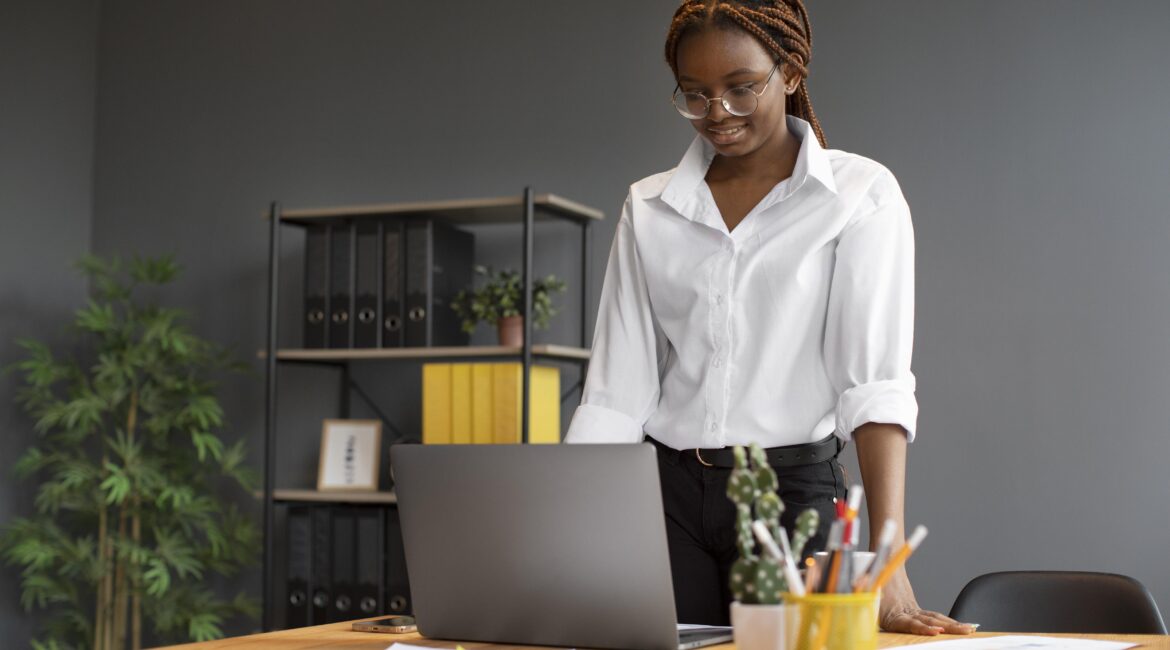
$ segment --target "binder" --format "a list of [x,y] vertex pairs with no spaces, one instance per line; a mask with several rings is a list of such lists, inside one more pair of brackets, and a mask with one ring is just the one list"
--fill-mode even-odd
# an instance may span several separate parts
[[[499,444],[520,444],[522,423],[521,419],[523,386],[522,379],[522,363],[499,363],[493,364],[493,441]],[[559,370],[555,367],[532,365],[531,370],[529,416],[529,443],[560,443],[560,393]]]
[[311,508],[311,543],[312,551],[311,598],[310,607],[311,619],[310,624],[315,625],[322,624],[328,621],[328,614],[332,597],[332,559],[331,549],[332,527],[332,509],[327,506]]
[[451,364],[441,363],[425,363],[422,369],[422,396],[423,402],[422,425],[422,443],[427,444],[443,444],[452,442],[451,417]]
[[386,508],[380,506],[357,508],[355,516],[356,556],[356,573],[353,594],[356,606],[355,615],[365,618],[383,613],[383,598],[385,574],[384,561],[386,546],[384,538],[386,527]]
[[287,516],[287,553],[286,628],[304,627],[311,624],[309,595],[312,566],[312,521],[310,509],[306,507],[290,507]]
[[382,224],[374,221],[365,221],[355,225],[354,315],[353,348],[374,348],[380,346],[382,300],[380,294],[380,285],[382,281]]
[[430,219],[412,219],[406,223],[405,242],[406,321],[405,323],[405,346],[466,346],[470,338],[461,328],[461,320],[449,305],[459,291],[471,287],[474,261],[474,235],[444,222]]
[[457,363],[451,365],[451,442],[455,444],[470,444],[472,440],[472,379],[471,370],[472,364],[466,363]]
[[330,319],[328,325],[328,340],[330,348],[351,348],[353,340],[353,302],[354,272],[353,263],[355,243],[354,229],[350,224],[330,226],[329,285]]
[[385,553],[385,591],[383,613],[390,614],[410,614],[412,610],[411,598],[398,510],[396,506],[388,506],[385,513],[386,532],[384,545]]
[[349,620],[358,617],[355,613],[356,565],[355,551],[357,542],[355,535],[355,514],[352,508],[335,506],[332,509],[331,542],[331,563],[332,597],[329,603],[326,622],[335,622]]
[[382,290],[383,313],[382,318],[382,337],[381,346],[386,347],[402,347],[404,343],[404,330],[405,258],[403,254],[405,233],[405,223],[399,219],[383,223],[382,267],[383,271]]
[[471,442],[477,444],[489,444],[493,442],[493,415],[492,411],[493,397],[493,375],[492,364],[482,363],[471,364]]
[[304,348],[326,348],[326,324],[328,309],[328,227],[323,225],[307,226],[306,234],[304,289]]

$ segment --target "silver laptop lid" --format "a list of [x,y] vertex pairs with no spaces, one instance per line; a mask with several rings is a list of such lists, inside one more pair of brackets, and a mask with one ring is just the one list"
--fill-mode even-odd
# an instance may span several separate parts
[[391,454],[415,617],[420,633],[431,638],[544,645],[677,650],[679,644],[661,495],[654,447],[644,445],[396,445]]

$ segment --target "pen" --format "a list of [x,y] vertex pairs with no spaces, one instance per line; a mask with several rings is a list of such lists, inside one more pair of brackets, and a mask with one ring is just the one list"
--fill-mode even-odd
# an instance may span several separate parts
[[855,552],[858,544],[860,527],[856,521],[850,521],[847,527],[849,539],[843,545],[841,565],[837,593],[850,593],[854,590],[853,577],[858,570],[857,565],[858,559]]
[[897,528],[896,522],[891,518],[887,518],[882,527],[874,558],[855,586],[855,592],[865,591],[869,582],[878,574],[888,560]]
[[885,584],[897,569],[903,565],[909,557],[921,543],[926,536],[928,532],[925,526],[919,525],[913,533],[909,541],[907,542],[894,554],[878,576],[874,581],[872,587],[872,591],[877,591]]
[[789,542],[787,532],[782,526],[780,529],[780,543],[785,556],[785,572],[790,584],[800,585],[792,591],[799,596],[807,594],[802,583],[801,584],[799,573],[796,567],[796,560]]
[[852,536],[851,532],[854,527],[864,493],[864,488],[860,485],[854,485],[848,490],[847,505],[844,515],[846,526],[844,537],[845,540],[851,540]]
[[[790,591],[798,596],[805,596],[804,589],[794,563],[792,562],[790,549],[781,550],[776,543],[763,521],[757,520],[751,525],[756,537],[767,552],[781,564]],[[782,527],[780,533],[780,539],[783,546],[788,548],[786,533]]]

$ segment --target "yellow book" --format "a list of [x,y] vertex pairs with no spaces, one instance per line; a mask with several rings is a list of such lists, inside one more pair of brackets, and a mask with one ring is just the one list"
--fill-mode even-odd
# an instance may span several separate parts
[[519,365],[506,363],[493,364],[493,442],[497,444],[519,443],[520,417],[520,403],[519,398],[520,390],[516,383],[519,376]]
[[471,364],[466,363],[451,364],[451,442],[457,444],[470,444],[472,440],[472,397]]
[[[533,443],[560,443],[560,394],[559,371],[556,367],[532,366],[531,375],[528,442]],[[516,363],[494,364],[493,401],[493,438],[496,443],[512,444],[521,442],[522,377],[522,364]]]
[[559,443],[561,439],[560,414],[561,413],[560,376],[559,369],[555,367],[533,366],[532,371],[530,410],[530,443]]
[[493,443],[493,416],[492,412],[493,396],[493,375],[492,364],[484,363],[471,364],[471,442],[477,444]]
[[422,366],[422,399],[423,403],[422,424],[422,441],[426,444],[443,444],[452,442],[451,411],[451,364],[427,363]]

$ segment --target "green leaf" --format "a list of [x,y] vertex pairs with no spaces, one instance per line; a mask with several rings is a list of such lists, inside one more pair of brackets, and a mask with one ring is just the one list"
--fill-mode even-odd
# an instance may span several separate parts
[[187,485],[167,485],[162,490],[156,500],[157,505],[161,507],[166,507],[169,501],[169,507],[173,510],[179,510],[191,503],[194,497],[194,492],[192,487]]
[[142,576],[143,580],[146,585],[146,593],[155,597],[161,597],[169,590],[171,580],[169,572],[164,562],[158,558],[154,558],[148,562],[148,567]]
[[109,333],[116,329],[117,321],[112,305],[106,304],[99,304],[90,299],[87,307],[76,311],[76,325],[84,330],[99,334]]
[[126,475],[122,468],[115,465],[107,461],[105,468],[111,474],[100,484],[99,488],[107,494],[105,500],[107,504],[118,505],[124,502],[131,489],[131,481]]
[[16,475],[20,478],[26,478],[30,475],[43,468],[49,461],[48,457],[37,447],[31,447],[23,453],[13,468]]
[[192,442],[196,449],[197,457],[201,462],[205,461],[208,453],[216,460],[221,460],[224,450],[223,442],[215,435],[207,432],[193,431],[191,434]]
[[195,641],[207,641],[220,638],[224,635],[220,627],[223,618],[217,614],[210,612],[205,612],[193,615],[190,619],[188,626],[188,633],[191,639]]
[[251,618],[255,618],[259,616],[261,612],[261,604],[259,600],[249,596],[243,592],[239,592],[233,600],[232,605],[236,611]]
[[44,543],[43,539],[26,538],[13,545],[6,555],[9,563],[22,565],[25,571],[42,571],[50,567],[59,557],[57,550],[50,545]]
[[142,283],[163,284],[170,282],[177,276],[180,270],[179,266],[175,263],[172,255],[165,255],[155,259],[143,258],[134,258],[129,265],[129,273],[132,278]]

